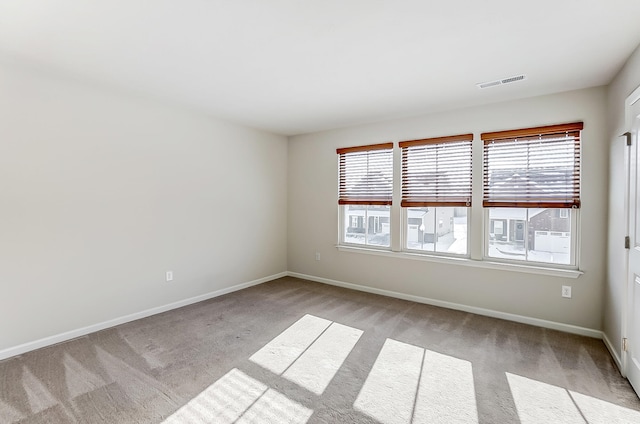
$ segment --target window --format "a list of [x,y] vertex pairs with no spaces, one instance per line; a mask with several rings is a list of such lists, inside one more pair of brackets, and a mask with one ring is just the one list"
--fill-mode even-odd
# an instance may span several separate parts
[[575,227],[577,212],[580,205],[580,133],[583,123],[561,125],[482,134],[484,149],[483,205],[487,210],[486,215],[488,232],[485,236],[485,253],[487,257],[504,259],[568,265],[575,265],[576,232]]
[[468,255],[468,209],[471,205],[472,193],[472,160],[471,153],[473,134],[399,142],[402,154],[402,202],[404,221],[404,249],[459,255]]
[[341,207],[341,243],[367,245],[377,247],[390,247],[390,207],[392,203],[393,185],[393,143],[388,143],[381,144],[337,149],[339,157],[339,195],[338,202]]
[[[432,138],[371,145],[337,149],[339,160],[339,244],[343,250],[377,249],[376,254],[426,260],[459,262],[462,257],[486,262],[482,267],[513,268],[534,272],[578,275],[578,252],[581,164],[581,134],[583,122],[486,133],[474,141],[472,134]],[[484,223],[471,226],[471,215],[479,218],[484,214]],[[475,173],[475,194],[472,182]],[[478,196],[473,206],[471,198]]]

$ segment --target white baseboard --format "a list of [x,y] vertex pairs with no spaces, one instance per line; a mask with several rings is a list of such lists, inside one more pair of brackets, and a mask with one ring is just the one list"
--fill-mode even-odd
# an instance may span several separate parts
[[625,371],[623,370],[621,357],[620,356],[618,352],[614,347],[610,340],[607,336],[603,331],[603,341],[605,345],[609,351],[614,360],[615,363],[622,375],[625,376]]
[[12,347],[0,350],[0,360],[5,359],[31,351],[86,335],[95,332],[129,322],[206,300],[253,286],[279,278],[287,276],[287,271],[276,274],[211,292],[201,295],[146,310],[110,320],[62,333]]
[[289,276],[355,290],[422,303],[476,314],[485,316],[507,320],[531,325],[599,339],[603,339],[603,332],[598,330],[540,319],[471,306],[450,302],[397,292],[369,287],[330,279],[292,272],[288,272]]

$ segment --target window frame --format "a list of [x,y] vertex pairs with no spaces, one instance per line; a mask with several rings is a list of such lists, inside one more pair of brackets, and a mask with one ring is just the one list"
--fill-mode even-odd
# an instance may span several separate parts
[[[400,161],[401,231],[400,250],[413,254],[450,257],[457,258],[471,258],[471,222],[473,191],[473,147],[474,137],[473,133],[455,135],[403,141],[398,142]],[[436,227],[437,212],[438,208],[450,208],[463,207],[467,209],[466,253],[462,254],[438,251],[435,242],[433,251],[426,251],[422,249],[413,249],[408,246],[409,209],[422,208],[420,207],[434,208],[436,213],[434,217],[434,232]],[[465,159],[465,162],[457,163],[454,174],[463,175],[454,180],[441,179],[436,175],[428,176],[423,181],[424,186],[416,186],[417,182],[424,178],[416,177],[415,171],[409,172],[409,163],[412,159],[421,162],[428,162],[431,166],[435,165],[437,169],[440,165],[451,169],[451,159]],[[446,184],[453,181],[459,184],[464,183],[464,189],[451,190]],[[444,151],[442,162],[438,158],[439,151]],[[454,145],[451,151],[447,153],[447,145]],[[424,172],[434,172],[425,165]],[[424,187],[429,183],[434,186],[428,190]],[[423,150],[412,155],[413,149]],[[468,149],[468,163],[467,158],[466,149]]]
[[[391,250],[392,227],[391,223],[393,196],[395,189],[395,150],[393,141],[377,144],[357,146],[335,149],[338,156],[338,202],[339,210],[338,241],[339,245],[357,248],[383,250]],[[391,188],[390,196],[381,196],[378,188],[368,180],[363,184],[364,188],[373,190],[368,193],[370,197],[360,195],[347,187],[349,177],[346,171],[347,160],[346,155],[355,154],[367,157],[367,177],[369,168],[368,162],[369,154],[376,155],[384,155],[386,150],[390,154],[391,164],[390,168]],[[388,206],[389,214],[389,246],[368,244],[369,232],[369,210],[372,207]],[[364,243],[347,242],[346,237],[347,212],[348,208],[355,205],[364,207],[363,225],[364,229]],[[356,164],[357,168],[363,164]],[[341,175],[344,169],[345,175]]]
[[[513,264],[525,264],[534,266],[575,270],[579,269],[579,248],[580,244],[579,223],[581,201],[582,147],[582,132],[584,125],[581,121],[572,123],[485,133],[481,133],[483,165],[482,163],[483,182],[482,186],[483,208],[483,260]],[[545,138],[550,139],[556,138],[564,132],[567,138],[573,137],[574,160],[573,171],[573,184],[574,194],[572,199],[558,200],[542,200],[532,201],[528,196],[525,201],[517,200],[521,197],[510,200],[496,202],[489,194],[488,147],[491,141],[507,142],[511,140],[526,139],[533,140],[536,136],[541,140]],[[494,257],[489,255],[490,231],[491,227],[490,210],[495,208],[502,208],[523,209],[527,211],[525,222],[524,237],[525,251],[529,253],[528,242],[529,210],[533,208],[556,209],[571,209],[570,217],[571,239],[569,264],[562,264],[550,262],[545,262]],[[576,195],[576,183],[577,185],[577,198]]]

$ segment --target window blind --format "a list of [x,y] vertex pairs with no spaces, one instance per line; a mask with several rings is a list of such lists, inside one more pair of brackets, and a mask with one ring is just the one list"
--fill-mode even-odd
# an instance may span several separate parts
[[342,205],[352,204],[361,205],[391,205],[393,190],[393,143],[380,144],[336,149],[339,156],[339,196],[338,203]]
[[481,137],[484,143],[483,207],[560,208],[580,208],[580,185],[581,157],[580,132],[583,128],[583,122],[499,132],[483,133]]
[[399,142],[402,153],[402,207],[447,206],[471,206],[472,196],[472,146],[473,134],[462,135],[407,141]]

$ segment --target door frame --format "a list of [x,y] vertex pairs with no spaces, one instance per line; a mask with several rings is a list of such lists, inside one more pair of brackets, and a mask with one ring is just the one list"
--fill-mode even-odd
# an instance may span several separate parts
[[[630,249],[625,249],[625,272],[624,299],[622,303],[621,335],[623,339],[628,339],[631,326],[630,320],[632,320],[630,302],[631,302],[633,286],[635,282],[630,273],[629,257]],[[624,152],[625,176],[624,214],[625,230],[625,235],[630,237],[630,220],[634,218],[630,215],[631,197],[631,178],[635,178],[631,174],[631,148],[625,145]],[[625,124],[624,129],[625,133],[621,137],[632,131],[635,118],[632,112],[633,107],[640,101],[640,85],[628,96],[625,102]],[[627,377],[629,366],[629,356],[620,339],[619,344],[621,356],[621,373],[623,377]],[[632,145],[631,147],[640,148]]]

